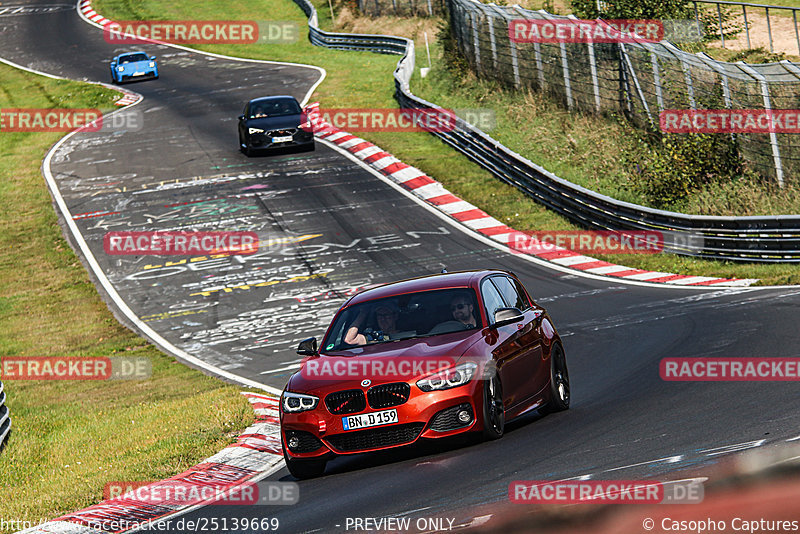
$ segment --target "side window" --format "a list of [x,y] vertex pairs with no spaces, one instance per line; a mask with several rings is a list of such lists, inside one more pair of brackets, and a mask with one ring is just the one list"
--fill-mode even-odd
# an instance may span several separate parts
[[511,281],[520,296],[523,306],[519,309],[524,310],[532,307],[531,303],[531,299],[528,293],[522,284],[517,280],[510,278]]
[[520,295],[515,286],[509,278],[505,276],[498,276],[491,278],[501,293],[508,307],[514,307],[521,310],[525,310],[528,306],[525,301],[526,299]]
[[506,306],[501,295],[490,279],[485,279],[481,285],[481,291],[484,304],[487,312],[488,320],[490,323],[494,323],[494,315],[497,310]]

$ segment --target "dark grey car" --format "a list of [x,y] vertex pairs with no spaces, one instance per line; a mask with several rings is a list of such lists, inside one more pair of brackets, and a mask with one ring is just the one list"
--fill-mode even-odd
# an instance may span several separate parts
[[240,150],[248,156],[262,150],[286,148],[295,148],[305,151],[312,151],[315,147],[313,132],[307,118],[306,113],[295,98],[291,96],[272,96],[254,99],[247,103],[242,114],[238,118],[239,142]]

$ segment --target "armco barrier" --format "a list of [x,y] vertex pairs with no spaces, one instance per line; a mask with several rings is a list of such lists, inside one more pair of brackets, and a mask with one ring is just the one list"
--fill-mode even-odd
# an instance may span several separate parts
[[0,380],[0,449],[11,429],[10,413],[8,407],[5,403],[6,398],[6,394],[4,390],[3,384]]
[[[432,133],[443,141],[486,169],[499,179],[518,188],[538,202],[563,215],[572,221],[588,228],[616,230],[650,230],[668,232],[669,252],[712,259],[772,262],[800,262],[800,215],[731,217],[697,216],[654,209],[617,200],[574,184],[557,176],[509,149],[459,117],[453,131]],[[309,38],[313,45],[346,50],[360,50],[403,55],[394,73],[396,89],[395,96],[402,108],[441,109],[436,105],[412,95],[409,83],[414,70],[415,50],[413,41],[395,36],[329,33],[320,29],[315,8],[306,0],[294,0],[309,18]]]

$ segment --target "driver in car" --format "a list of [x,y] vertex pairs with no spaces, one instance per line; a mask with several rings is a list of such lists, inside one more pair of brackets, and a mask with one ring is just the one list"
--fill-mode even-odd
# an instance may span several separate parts
[[375,310],[378,329],[374,331],[367,329],[360,333],[362,327],[366,321],[367,313],[366,309],[362,309],[348,330],[344,338],[344,342],[353,345],[362,345],[366,344],[370,341],[383,341],[387,339],[391,339],[391,334],[398,333],[397,322],[399,311],[396,307],[389,304],[381,304]]
[[466,297],[458,296],[451,301],[450,308],[453,318],[468,327],[475,327],[477,323],[473,313],[473,305]]

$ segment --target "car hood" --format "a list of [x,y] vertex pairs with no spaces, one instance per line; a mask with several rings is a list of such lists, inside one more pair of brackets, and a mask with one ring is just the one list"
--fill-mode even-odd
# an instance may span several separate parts
[[418,362],[422,360],[433,360],[438,364],[457,363],[471,346],[482,338],[481,330],[467,332],[458,332],[425,338],[402,340],[366,346],[355,349],[330,353],[307,359],[304,363],[305,367],[290,377],[287,387],[290,391],[314,394],[326,394],[332,391],[347,389],[362,388],[361,380],[370,379],[372,385],[392,382],[417,380],[429,375],[428,371],[399,376],[389,375],[378,376],[372,375],[344,376],[332,378],[322,377],[308,371],[313,362],[317,369],[324,369],[327,362],[329,370],[334,362],[353,360],[371,360],[385,363],[394,359],[395,365],[400,362]]
[[301,122],[301,115],[287,115],[289,116],[270,117],[247,119],[246,122],[246,127],[258,128],[267,130],[289,128],[297,128]]

